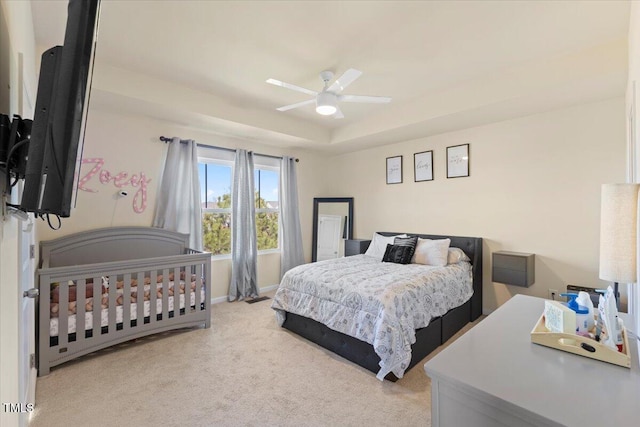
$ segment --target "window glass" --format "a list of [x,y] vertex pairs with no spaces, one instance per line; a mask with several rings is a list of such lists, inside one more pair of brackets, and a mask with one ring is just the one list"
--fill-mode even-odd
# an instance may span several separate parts
[[[231,251],[232,208],[231,203],[232,165],[229,161],[214,159],[201,159],[199,166],[199,177],[201,188],[203,239],[204,249],[215,255],[229,255]],[[279,169],[266,166],[256,166],[254,172],[254,179],[256,210],[256,227],[257,247],[259,251],[279,249]]]
[[258,250],[278,249],[278,245],[279,197],[279,171],[272,169],[266,169],[256,168],[254,172],[256,198],[256,224],[257,244]]
[[203,228],[203,243],[205,250],[210,252],[214,255],[227,255],[231,253],[231,190],[232,168],[228,164],[208,163],[199,163],[199,172],[201,188],[201,195],[203,218],[202,222]]

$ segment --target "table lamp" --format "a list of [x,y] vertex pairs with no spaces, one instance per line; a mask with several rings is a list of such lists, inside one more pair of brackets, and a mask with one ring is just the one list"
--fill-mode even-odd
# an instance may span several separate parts
[[603,280],[614,282],[614,293],[619,307],[618,283],[637,283],[637,259],[638,199],[638,192],[640,188],[640,184],[603,184],[601,196],[600,258],[599,277]]

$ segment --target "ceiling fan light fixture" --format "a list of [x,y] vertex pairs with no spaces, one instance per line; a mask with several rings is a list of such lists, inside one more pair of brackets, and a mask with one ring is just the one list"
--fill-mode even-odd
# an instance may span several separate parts
[[319,114],[327,116],[332,115],[337,111],[337,107],[330,105],[318,105],[316,108],[316,112]]
[[316,104],[316,113],[327,116],[332,115],[337,112],[337,98],[335,94],[327,92],[322,92],[317,95]]
[[277,110],[282,112],[316,103],[316,113],[326,116],[332,116],[336,119],[340,119],[344,118],[344,114],[338,106],[338,101],[342,102],[359,103],[387,103],[391,101],[390,97],[354,95],[345,95],[341,92],[362,75],[361,71],[354,69],[348,69],[338,78],[331,84],[328,83],[333,79],[334,73],[328,70],[320,73],[320,77],[324,83],[324,88],[319,92],[314,91],[301,87],[274,79],[269,78],[266,82],[270,84],[282,87],[313,96],[313,99],[308,99],[304,101],[276,108]]

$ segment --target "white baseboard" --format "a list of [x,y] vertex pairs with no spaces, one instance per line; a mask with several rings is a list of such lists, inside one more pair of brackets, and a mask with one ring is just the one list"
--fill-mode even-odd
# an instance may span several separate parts
[[487,316],[493,312],[495,310],[486,309],[488,308],[483,308],[482,313],[484,314],[482,315],[487,315]]
[[271,285],[264,287],[260,288],[260,293],[263,293],[271,291],[277,289],[279,286],[279,284],[273,284],[275,285]]
[[228,300],[228,296],[223,296],[221,297],[212,298],[211,300],[211,305],[224,302]]
[[[271,285],[260,288],[259,291],[260,294],[271,291],[277,289],[279,285],[277,284],[273,284],[275,285]],[[228,296],[223,296],[219,297],[216,297],[211,299],[211,305],[224,302],[228,301]]]

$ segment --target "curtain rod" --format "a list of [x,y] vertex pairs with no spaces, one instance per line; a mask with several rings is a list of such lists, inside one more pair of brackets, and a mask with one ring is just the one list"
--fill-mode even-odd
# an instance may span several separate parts
[[[235,152],[238,150],[234,149],[225,147],[208,145],[200,144],[195,144],[199,147],[204,148],[210,148],[223,150],[228,151]],[[252,153],[259,156],[278,159],[282,159],[282,156],[278,156],[256,153]],[[159,138],[160,141],[167,143],[171,142],[173,138],[161,136]],[[180,143],[186,143],[187,140],[180,139]],[[295,162],[299,162],[299,158],[295,158]]]

